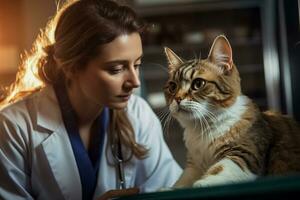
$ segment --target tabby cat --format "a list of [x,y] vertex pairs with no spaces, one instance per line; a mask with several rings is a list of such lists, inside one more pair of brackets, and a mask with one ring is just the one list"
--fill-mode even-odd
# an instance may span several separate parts
[[219,35],[214,41],[207,58],[184,61],[171,50],[165,46],[165,52],[169,66],[169,79],[164,89],[167,103],[171,114],[180,124],[184,129],[184,139],[187,150],[187,160],[184,172],[176,183],[174,187],[199,187],[253,180],[259,176],[272,175],[283,175],[300,171],[300,125],[288,117],[268,111],[262,113],[252,100],[241,93],[240,77],[237,69],[233,62],[231,45],[225,36]]

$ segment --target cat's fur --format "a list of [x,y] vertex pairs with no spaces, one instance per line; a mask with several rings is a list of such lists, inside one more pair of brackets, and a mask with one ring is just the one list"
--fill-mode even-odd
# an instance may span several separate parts
[[285,116],[270,112],[261,112],[252,101],[241,93],[240,78],[238,71],[232,60],[232,50],[230,44],[225,36],[221,35],[216,38],[206,59],[199,59],[184,61],[166,46],[165,51],[169,65],[169,79],[165,87],[165,95],[172,116],[176,118],[184,129],[184,141],[188,151],[186,167],[182,175],[174,187],[187,187],[191,186],[198,187],[253,180],[259,176],[279,174],[277,175],[300,172],[300,127],[298,123]]

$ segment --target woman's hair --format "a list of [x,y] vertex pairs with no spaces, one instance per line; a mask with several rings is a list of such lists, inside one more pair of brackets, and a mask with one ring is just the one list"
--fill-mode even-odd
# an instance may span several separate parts
[[[61,76],[66,77],[66,73],[73,73],[79,70],[84,70],[86,64],[98,54],[99,46],[111,42],[117,37],[123,34],[129,34],[135,32],[141,33],[144,29],[144,24],[132,9],[125,5],[118,5],[115,1],[107,0],[69,0],[59,9],[56,14],[48,23],[45,29],[43,29],[36,40],[30,53],[26,53],[18,72],[16,80],[6,91],[0,102],[0,107],[4,105],[17,100],[26,95],[38,90],[46,85],[56,83]],[[125,110],[111,110],[109,133],[109,142],[114,144],[119,138],[124,145],[131,150],[132,154],[141,159],[147,154],[147,149],[143,146],[136,143],[134,131]]]

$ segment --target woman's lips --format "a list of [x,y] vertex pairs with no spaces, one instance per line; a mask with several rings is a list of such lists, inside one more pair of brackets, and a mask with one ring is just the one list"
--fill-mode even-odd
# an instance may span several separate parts
[[117,97],[121,98],[123,101],[128,101],[131,95],[132,94],[128,94],[124,95],[118,95]]

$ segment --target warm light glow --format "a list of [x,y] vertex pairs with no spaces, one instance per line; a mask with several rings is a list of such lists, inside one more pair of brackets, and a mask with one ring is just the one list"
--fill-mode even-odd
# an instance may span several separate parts
[[3,75],[7,74],[11,74],[16,73],[18,64],[19,51],[17,47],[18,46],[10,45],[0,45],[0,74],[4,74]]
[[55,28],[58,19],[63,10],[69,5],[79,0],[68,0],[65,4],[61,6],[59,1],[57,4],[57,13],[55,17],[49,21],[47,25],[44,30],[41,30],[39,35],[33,45],[32,49],[29,53],[25,52],[25,53],[22,57],[22,62],[19,68],[16,76],[16,80],[11,86],[6,89],[6,95],[4,99],[0,100],[0,108],[5,106],[20,99],[45,86],[45,83],[40,80],[38,75],[39,63],[40,59],[46,56],[46,54],[44,51],[44,47],[52,44],[55,42],[54,35]]

